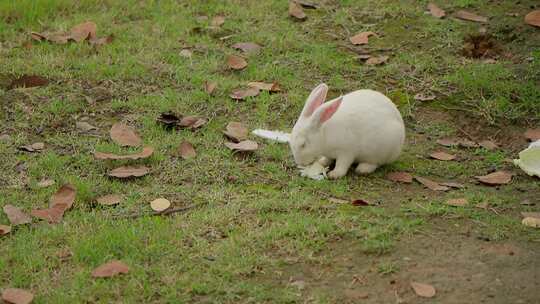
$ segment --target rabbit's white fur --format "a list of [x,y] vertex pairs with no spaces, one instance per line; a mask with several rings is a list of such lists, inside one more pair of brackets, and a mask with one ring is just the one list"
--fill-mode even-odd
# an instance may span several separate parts
[[359,163],[355,171],[360,174],[367,174],[373,172],[378,166],[389,163],[397,159],[400,155],[405,138],[405,130],[403,120],[399,111],[389,98],[381,93],[371,90],[358,90],[328,102],[324,103],[328,89],[325,84],[321,84],[313,90],[308,98],[301,114],[292,131],[290,144],[296,164],[306,166],[318,160],[328,165],[331,160],[336,160],[336,167],[327,175],[331,178],[339,178],[345,175],[352,163]]

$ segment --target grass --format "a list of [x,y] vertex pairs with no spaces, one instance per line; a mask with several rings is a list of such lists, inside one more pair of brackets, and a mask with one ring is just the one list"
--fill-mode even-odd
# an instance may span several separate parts
[[[77,189],[77,200],[60,225],[38,223],[18,228],[0,240],[0,287],[30,288],[36,295],[36,303],[120,302],[285,303],[303,302],[296,290],[271,274],[288,268],[292,260],[302,260],[312,267],[334,261],[327,257],[328,250],[352,243],[365,258],[374,260],[398,249],[399,239],[430,228],[434,219],[473,223],[482,235],[493,240],[538,240],[539,232],[520,226],[518,212],[535,208],[518,205],[524,197],[535,197],[540,181],[520,174],[511,184],[496,190],[471,183],[473,176],[488,173],[492,168],[513,170],[504,160],[514,156],[511,151],[449,150],[469,160],[447,164],[422,157],[437,148],[432,139],[460,134],[452,122],[423,119],[423,108],[446,112],[449,107],[487,124],[538,122],[540,107],[539,71],[538,30],[521,24],[521,20],[504,15],[509,9],[524,14],[535,1],[489,5],[479,1],[459,1],[444,8],[450,10],[465,8],[488,13],[499,40],[520,42],[504,44],[515,57],[492,65],[460,56],[464,36],[477,30],[479,25],[450,19],[439,20],[424,14],[425,1],[353,1],[329,2],[316,10],[309,10],[306,23],[294,22],[287,17],[287,4],[282,1],[132,1],[100,0],[70,1],[0,1],[0,81],[24,74],[44,75],[52,81],[47,87],[9,90],[0,85],[0,103],[2,107],[0,134],[10,134],[10,139],[0,142],[0,205],[13,204],[27,211],[46,206],[51,195],[63,183],[73,183]],[[331,86],[331,97],[359,88],[378,89],[392,97],[408,121],[409,144],[399,161],[364,178],[350,175],[341,180],[318,182],[299,177],[287,146],[261,142],[262,148],[253,155],[238,156],[225,149],[222,131],[229,121],[244,121],[249,128],[290,129],[310,89],[323,80]],[[105,177],[108,170],[127,162],[94,161],[92,151],[125,152],[108,140],[108,130],[114,121],[124,121],[136,127],[146,144],[157,149],[152,158],[138,162],[153,168],[149,176],[124,182]],[[34,42],[30,49],[19,47],[29,39],[29,31],[64,30],[87,19],[97,23],[99,36],[115,34],[114,42],[97,50],[85,43],[61,45]],[[441,194],[430,192],[417,185],[394,185],[383,177],[392,170],[404,170],[439,180],[454,180],[467,183],[468,188]],[[348,48],[348,34],[373,29],[382,36],[370,39],[369,50],[391,48],[389,64],[373,67],[362,64]],[[112,215],[150,210],[147,202],[164,196],[177,205],[195,203],[201,206],[180,216],[115,220]],[[209,118],[209,123],[198,131],[168,132],[155,123],[156,117],[164,110]],[[284,92],[237,102],[227,96],[232,89],[254,80],[280,82]],[[248,56],[249,66],[239,73],[226,70],[225,55],[237,53],[229,45],[250,40],[265,46],[259,54]],[[89,272],[110,259],[120,259],[130,265],[130,274],[109,280],[93,280]],[[382,204],[376,208],[333,204],[327,197],[362,198]],[[194,160],[183,160],[173,156],[180,141],[191,140],[199,154]],[[117,208],[96,207],[95,198],[110,193],[122,193],[126,198]],[[439,97],[430,107],[419,104],[412,96],[423,91],[434,91]],[[221,29],[208,29],[209,21],[195,17],[225,14],[226,20]],[[74,123],[83,118],[100,130],[93,136],[78,132]],[[16,147],[38,141],[47,143],[42,153],[22,153]],[[467,197],[473,206],[459,209],[441,203],[453,197]],[[396,264],[379,261],[378,272],[383,275],[401,272]],[[202,88],[206,80],[219,82],[216,96],[208,96]],[[39,188],[36,184],[45,177],[57,181],[53,187]],[[490,202],[498,213],[472,207],[480,202]],[[319,294],[318,302],[333,302],[332,294]],[[184,47],[194,51],[191,59],[179,55]],[[6,215],[0,214],[0,223],[8,223]],[[503,31],[508,26],[515,28],[515,34]]]

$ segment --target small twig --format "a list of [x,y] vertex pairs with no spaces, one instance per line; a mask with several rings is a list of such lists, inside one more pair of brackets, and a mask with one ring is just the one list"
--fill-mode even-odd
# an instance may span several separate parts
[[176,213],[183,212],[203,205],[205,204],[193,204],[183,207],[172,208],[162,211],[163,212],[158,212],[146,213],[148,212],[125,215],[117,215],[113,217],[116,219],[130,219],[147,216],[163,216],[170,215]]

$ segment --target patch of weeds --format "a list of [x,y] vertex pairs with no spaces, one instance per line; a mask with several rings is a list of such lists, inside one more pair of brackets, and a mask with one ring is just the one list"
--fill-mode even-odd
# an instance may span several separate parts
[[380,275],[387,275],[391,274],[396,273],[400,270],[399,266],[392,262],[382,262],[377,266],[377,270]]

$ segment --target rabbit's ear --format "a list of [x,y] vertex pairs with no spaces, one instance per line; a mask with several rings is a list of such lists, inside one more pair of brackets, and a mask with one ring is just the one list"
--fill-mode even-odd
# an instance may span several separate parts
[[313,115],[311,119],[312,121],[312,126],[316,127],[320,127],[323,123],[330,119],[336,112],[342,104],[343,96],[342,96],[332,101],[317,109],[315,113]]
[[306,102],[303,110],[301,116],[306,118],[311,116],[317,108],[318,108],[323,104],[326,99],[326,96],[328,91],[328,87],[326,84],[322,83],[316,87],[310,94]]

